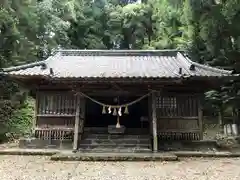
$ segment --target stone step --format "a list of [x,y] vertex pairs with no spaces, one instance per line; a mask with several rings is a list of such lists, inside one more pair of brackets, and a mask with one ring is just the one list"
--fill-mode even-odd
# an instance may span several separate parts
[[150,148],[150,145],[148,144],[117,144],[111,143],[113,144],[107,143],[105,144],[80,144],[79,147],[82,148],[99,148],[97,147],[106,148],[129,148],[127,147],[132,148],[136,148],[134,147],[141,148]]
[[85,132],[79,145],[79,149],[82,151],[90,152],[88,151],[97,152],[137,152],[135,151],[142,152],[151,152],[150,147],[151,149],[151,140],[149,135],[135,134],[136,135],[130,134],[117,134],[99,133],[95,133]]
[[133,152],[142,153],[148,153],[152,152],[151,149],[147,148],[110,148],[112,149],[108,148],[93,148],[95,149],[87,148],[79,148],[78,152],[90,153],[94,152],[99,153],[135,153]]
[[126,134],[122,135],[118,135],[102,134],[84,134],[82,138],[85,139],[97,139],[95,138],[102,139],[132,139],[136,140],[141,139],[149,139],[151,138],[147,135],[124,135]]
[[108,133],[108,128],[106,127],[84,127],[84,132],[87,133],[99,133],[97,134],[102,133]]
[[134,140],[130,139],[83,139],[82,141],[81,139],[81,144],[89,144],[96,143],[98,144],[103,143],[107,143],[122,144],[150,144],[150,140],[148,139],[138,139]]
[[103,152],[99,153],[95,152],[89,152],[87,151],[86,153],[79,151],[81,152],[73,153],[63,153],[61,152],[55,155],[51,156],[51,160],[58,161],[141,161],[139,162],[146,161],[177,161],[178,157],[172,153],[157,153],[145,152],[141,153],[123,152],[117,153],[119,152]]
[[[108,127],[85,127],[84,130],[85,133],[89,133],[104,134],[104,133],[107,134],[108,132]],[[149,134],[149,129],[147,128],[127,128],[126,126],[125,133],[130,134]]]

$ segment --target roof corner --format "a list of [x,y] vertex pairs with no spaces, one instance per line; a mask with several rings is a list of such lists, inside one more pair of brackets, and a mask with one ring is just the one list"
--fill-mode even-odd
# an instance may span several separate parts
[[220,74],[218,76],[232,75],[233,73],[233,71],[229,71],[229,70],[222,69],[215,67],[210,66],[205,64],[201,64],[193,61],[187,56],[182,54],[183,53],[178,52],[177,55],[177,57],[181,59],[181,60],[186,62],[186,64],[187,62],[189,66],[189,70],[191,70],[191,66],[193,65],[198,68],[203,69],[207,71],[216,73]]

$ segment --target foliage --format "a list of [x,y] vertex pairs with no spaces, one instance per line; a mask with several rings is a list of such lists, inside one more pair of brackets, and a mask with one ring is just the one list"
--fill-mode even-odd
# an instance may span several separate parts
[[[192,55],[197,61],[207,63],[214,66],[226,67],[233,70],[239,74],[240,70],[239,64],[240,46],[239,39],[240,41],[240,27],[237,22],[240,18],[239,12],[240,12],[240,0],[226,1],[205,1],[187,0],[185,3],[185,13],[189,15],[187,17],[188,27],[192,29],[190,38],[192,42],[190,48]],[[240,106],[239,102],[240,96],[239,89],[240,85],[239,82],[239,78],[235,78],[235,79],[225,83],[225,86],[221,87],[221,88],[214,92],[213,91],[209,92],[207,98],[212,102],[214,106],[218,106],[218,110],[219,109],[230,106],[234,108],[231,108],[238,113]]]
[[27,133],[29,133],[33,116],[33,103],[32,105],[33,100],[29,98],[26,101],[26,94],[20,91],[19,90],[17,86],[15,84],[8,80],[3,78],[0,82],[1,95],[0,104],[0,142],[9,138],[18,137]]
[[30,98],[28,98],[22,105],[14,110],[11,116],[8,120],[6,126],[7,132],[7,136],[11,135],[11,136],[15,138],[24,135],[29,134],[31,133],[31,129],[34,116],[34,100]]
[[[240,18],[240,0],[142,0],[142,4],[134,0],[23,0],[19,1],[13,0],[2,0],[0,3],[0,68],[37,61],[47,57],[51,51],[57,48],[102,49],[171,49],[175,48],[188,50],[194,61],[210,64],[214,66],[227,67],[234,70],[239,73],[240,69],[239,56],[240,58],[240,26],[238,22]],[[4,97],[1,103],[0,111],[1,120],[6,122],[6,119],[11,119],[7,125],[9,131],[13,131],[20,132],[18,122],[25,122],[20,125],[27,126],[28,122],[30,109],[26,110],[28,106],[21,102],[21,109],[11,97],[16,97],[17,89],[14,84],[0,83],[1,87],[0,96]],[[237,78],[219,89],[207,93],[207,100],[214,109],[220,109],[231,106],[238,111],[240,108],[240,91],[239,93],[240,84]]]
[[91,2],[87,1],[83,1],[75,3],[76,15],[76,19],[70,20],[71,27],[69,29],[68,33],[72,47],[75,47],[85,49],[114,49],[118,48],[123,49],[144,49],[148,48],[153,49],[158,49],[184,47],[185,43],[183,39],[183,25],[180,19],[182,15],[182,11],[174,6],[166,0],[150,0],[146,3],[134,3],[123,6],[121,3],[117,4],[116,1],[105,1],[101,0]]

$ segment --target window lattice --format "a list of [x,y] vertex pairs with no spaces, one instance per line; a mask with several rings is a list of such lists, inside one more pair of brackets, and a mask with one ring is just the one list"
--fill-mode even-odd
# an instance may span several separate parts
[[176,97],[157,97],[156,104],[157,108],[176,108],[177,106],[177,102]]

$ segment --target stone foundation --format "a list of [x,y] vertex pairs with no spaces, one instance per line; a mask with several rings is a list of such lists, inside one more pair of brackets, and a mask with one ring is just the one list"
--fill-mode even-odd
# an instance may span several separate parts
[[51,160],[58,161],[178,161],[178,157],[175,154],[171,153],[124,153],[59,153],[52,156],[51,155]]
[[214,151],[218,149],[219,149],[217,142],[214,140],[201,140],[199,141],[159,141],[158,144],[159,147],[158,147],[160,151]]
[[19,148],[36,149],[72,149],[73,147],[73,142],[70,140],[47,140],[43,139],[29,138],[19,139]]

